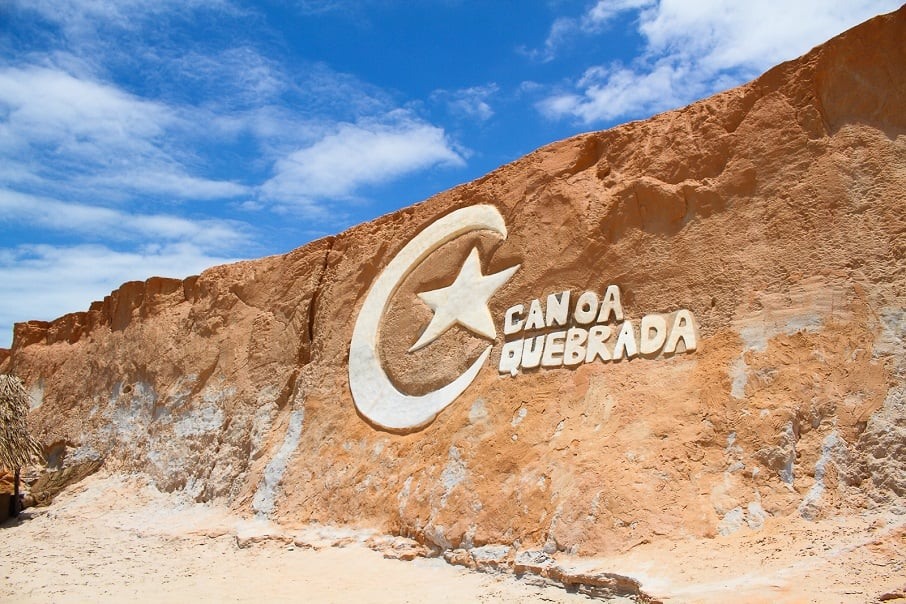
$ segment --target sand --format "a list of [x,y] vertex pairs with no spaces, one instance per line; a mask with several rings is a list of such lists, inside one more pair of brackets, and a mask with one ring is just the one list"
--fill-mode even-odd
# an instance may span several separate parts
[[[389,559],[357,542],[367,537],[367,532],[321,528],[302,536],[302,541],[315,542],[309,547],[286,543],[280,529],[267,522],[245,520],[217,506],[190,503],[176,494],[162,494],[136,476],[94,475],[58,497],[50,507],[27,510],[20,521],[8,521],[0,527],[0,602],[110,602],[135,601],[178,602],[218,601],[223,602],[301,601],[310,602],[587,602],[588,598],[553,587],[532,586],[511,576],[479,573],[446,564],[442,559],[419,559],[409,562]],[[352,541],[342,547],[329,547],[335,541]]]
[[[160,493],[138,475],[97,474],[64,492],[49,507],[26,510],[21,519],[0,525],[0,601],[35,602],[190,601],[427,602],[589,602],[588,597],[551,586],[534,585],[507,574],[479,573],[448,564],[441,559],[389,560],[365,545],[373,533],[367,530],[316,526],[292,533],[265,520],[243,518],[218,505],[194,503],[181,493]],[[779,532],[769,523],[759,531],[745,529],[734,535],[707,540],[666,541],[635,544],[618,556],[594,559],[559,558],[560,563],[579,569],[624,573],[642,581],[643,591],[669,602],[869,602],[884,597],[891,602],[906,589],[906,517],[888,513],[788,524]]]

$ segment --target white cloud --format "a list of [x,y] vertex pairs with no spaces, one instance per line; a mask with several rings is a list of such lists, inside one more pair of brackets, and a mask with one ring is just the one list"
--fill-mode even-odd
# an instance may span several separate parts
[[19,162],[19,170],[7,173],[10,182],[42,182],[58,190],[68,183],[84,187],[106,186],[148,194],[165,194],[183,198],[213,198],[238,196],[248,193],[247,187],[234,183],[207,179],[187,174],[173,155],[180,153],[177,141],[181,141],[186,132],[195,128],[194,120],[188,119],[185,109],[133,96],[112,85],[75,76],[58,69],[33,66],[0,68],[0,158]]
[[477,86],[451,91],[441,89],[433,92],[431,96],[432,100],[444,103],[451,114],[463,118],[481,121],[485,121],[491,118],[495,113],[488,101],[498,92],[498,86],[494,83],[483,86]]
[[184,199],[210,199],[231,198],[249,194],[250,187],[227,181],[216,181],[186,175],[180,167],[172,167],[169,172],[152,167],[151,169],[133,172],[125,171],[110,175],[89,178],[83,181],[92,186],[97,186]]
[[782,61],[794,58],[847,29],[875,15],[898,8],[900,0],[762,0],[758,2],[733,2],[729,0],[662,0],[654,10],[643,12],[640,28],[648,43],[649,52],[657,54],[670,53],[696,58],[699,67],[710,72],[741,67],[761,71]]
[[99,206],[66,202],[0,189],[0,211],[5,221],[27,226],[78,234],[99,240],[140,242],[147,244],[190,244],[200,249],[211,250],[227,250],[248,241],[248,236],[241,225],[231,221],[211,219],[195,221],[175,215],[133,213]]
[[100,300],[126,281],[143,280],[152,276],[163,276],[180,278],[199,273],[208,267],[233,261],[232,257],[210,254],[190,243],[175,243],[161,246],[149,246],[143,249],[123,252],[101,245],[80,245],[59,247],[46,245],[32,245],[0,249],[0,283],[4,283],[4,295],[0,297],[0,347],[10,347],[13,323],[29,320],[51,320],[66,313],[87,310],[91,300]]
[[580,93],[569,93],[550,96],[539,102],[539,108],[544,114],[555,117],[574,116],[584,123],[612,120],[628,114],[651,114],[668,107],[678,106],[703,89],[700,84],[689,77],[687,65],[673,65],[663,62],[652,67],[649,71],[641,73],[619,66],[609,69],[599,67],[589,69],[579,81]]
[[201,9],[209,9],[224,12],[239,13],[238,8],[228,0],[157,0],[153,2],[141,0],[13,0],[22,9],[36,12],[45,19],[60,26],[67,36],[77,38],[82,42],[91,42],[92,32],[101,27],[111,26],[127,30],[136,30],[147,19],[158,20],[165,16],[186,15]]
[[314,15],[338,11],[346,12],[355,8],[355,2],[350,2],[350,0],[298,0],[295,4],[296,8],[303,14]]
[[[404,112],[388,92],[317,62],[286,63],[264,54],[243,38],[226,49],[204,39],[183,49],[149,45],[141,34],[148,23],[159,17],[177,27],[176,18],[199,19],[198,9],[239,11],[229,0],[165,0],[151,5],[133,0],[36,0],[18,7],[25,12],[34,11],[63,28],[63,51],[27,55],[27,64],[0,66],[0,185],[65,200],[93,198],[127,204],[133,201],[225,199],[266,202],[271,209],[304,208],[315,218],[327,216],[324,199],[351,199],[360,187],[383,183],[434,165],[462,165],[463,159],[443,130]],[[153,90],[153,97],[135,95],[119,85],[115,74],[136,65],[153,77],[162,72],[161,87],[138,85],[138,89]],[[466,90],[455,102],[457,109],[484,120],[493,112],[484,97],[489,90]],[[216,179],[199,172],[210,166],[228,174],[230,157],[244,157],[244,183]],[[104,27],[137,32],[129,57],[124,53],[119,32],[98,33]],[[341,168],[341,154],[356,160]],[[1,167],[5,160],[16,163],[16,169]],[[330,172],[323,176],[315,171],[319,166]],[[262,184],[262,174],[273,176]]]
[[3,122],[7,149],[10,144],[44,143],[53,145],[61,151],[87,154],[93,149],[96,155],[101,148],[119,151],[142,152],[147,151],[147,140],[160,136],[177,118],[171,110],[164,105],[135,98],[114,87],[78,78],[59,70],[36,66],[0,69],[0,104],[5,110],[6,118]]
[[[179,77],[183,78],[190,89],[203,87],[207,96],[232,105],[238,104],[259,107],[276,101],[289,86],[289,78],[279,64],[261,54],[251,46],[239,46],[215,52],[184,51],[169,59],[171,68],[177,70]],[[177,75],[171,73],[170,77],[175,79]]]
[[582,29],[587,32],[596,33],[612,21],[615,17],[624,12],[649,8],[656,3],[656,0],[598,0],[598,2],[587,11],[581,18]]
[[533,58],[546,62],[553,61],[562,46],[574,40],[579,36],[599,33],[607,27],[612,19],[624,12],[646,8],[654,4],[657,0],[597,0],[599,1],[579,17],[568,17],[564,16],[556,18],[550,28],[548,35],[542,48],[533,50],[521,49],[523,53]]
[[549,33],[545,41],[543,48],[530,50],[522,49],[522,52],[532,58],[547,62],[551,61],[556,57],[556,53],[560,46],[573,37],[581,30],[580,20],[568,17],[560,17],[555,20],[551,26]]
[[385,183],[410,173],[437,165],[460,166],[464,164],[463,156],[453,148],[443,129],[426,123],[398,111],[381,120],[362,120],[356,123],[342,123],[332,132],[311,145],[297,150],[276,162],[275,167],[276,174],[261,187],[262,193],[266,198],[289,203],[315,199],[342,199],[352,197],[360,187]]
[[661,0],[655,3],[629,0],[615,3],[601,0],[580,18],[572,31],[598,32],[619,13],[632,10],[637,12],[639,32],[647,42],[642,58],[629,65],[622,64],[592,67],[568,90],[551,94],[538,104],[539,111],[551,118],[572,117],[586,124],[630,116],[642,116],[675,107],[752,78],[777,63],[794,58],[848,28],[877,14],[897,9],[899,0],[821,0],[738,2],[731,0]]

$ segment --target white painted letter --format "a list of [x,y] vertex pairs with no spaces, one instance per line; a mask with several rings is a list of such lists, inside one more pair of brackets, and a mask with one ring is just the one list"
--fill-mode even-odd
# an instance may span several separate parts
[[510,373],[513,378],[517,374],[522,355],[523,345],[523,340],[519,339],[514,341],[506,342],[502,347],[499,365],[499,373]]
[[672,328],[664,348],[665,353],[675,353],[680,339],[683,340],[685,352],[691,352],[697,350],[697,332],[693,316],[689,310],[684,309],[677,312],[674,321]]
[[534,337],[525,339],[523,344],[522,357],[522,368],[535,368],[540,365],[542,353],[544,345],[545,336],[541,335]]
[[545,327],[544,320],[544,315],[538,299],[531,300],[531,302],[527,320],[524,330],[528,330],[541,329]]
[[585,343],[588,338],[588,331],[582,328],[574,327],[567,330],[565,348],[563,358],[563,364],[567,366],[575,366],[585,361],[586,356]]
[[602,325],[594,325],[589,330],[588,342],[585,363],[593,362],[599,356],[603,362],[611,360],[611,356],[604,344],[609,338],[612,333],[611,327]]
[[606,289],[597,319],[597,323],[605,323],[609,322],[612,313],[615,321],[623,321],[623,310],[621,305],[619,288],[615,285],[610,285]]
[[634,327],[631,320],[627,320],[623,324],[614,347],[613,356],[613,360],[618,360],[625,355],[626,359],[630,359],[638,354],[638,350]]
[[642,318],[640,328],[640,351],[642,355],[647,355],[656,354],[663,346],[667,336],[667,323],[665,317],[659,314],[646,315]]
[[563,362],[564,342],[566,335],[566,331],[555,331],[547,334],[545,341],[544,349],[541,364],[544,367],[552,368],[561,366]]
[[548,294],[546,309],[546,324],[548,328],[554,325],[565,326],[568,320],[569,309],[570,291],[564,291],[559,294],[559,299],[556,294]]
[[596,293],[587,291],[581,294],[578,299],[576,307],[574,311],[574,318],[576,322],[582,325],[586,325],[593,322],[597,313],[598,303],[598,298]]
[[505,318],[503,330],[505,335],[510,335],[516,333],[522,329],[523,321],[520,317],[524,310],[524,305],[518,304],[507,309],[505,313]]

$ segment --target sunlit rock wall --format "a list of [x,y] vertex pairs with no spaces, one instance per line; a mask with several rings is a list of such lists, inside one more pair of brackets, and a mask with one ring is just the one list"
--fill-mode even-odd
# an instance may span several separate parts
[[[223,499],[238,508],[292,524],[314,521],[375,526],[445,548],[500,544],[584,553],[610,551],[657,537],[708,536],[761,526],[768,518],[819,517],[879,506],[902,506],[906,476],[906,9],[865,23],[747,85],[657,117],[551,144],[472,183],[282,256],[218,267],[184,281],[160,279],[126,284],[87,312],[17,325],[12,350],[0,356],[0,368],[25,378],[34,402],[29,422],[47,446],[65,445],[67,461],[102,457],[109,468],[147,472],[164,489],[186,489],[200,500]],[[643,316],[688,310],[696,323],[696,349],[650,355],[500,373],[500,354],[506,342],[526,334],[504,334],[506,309],[565,291],[602,295],[616,284],[624,317],[637,331]],[[490,344],[490,356],[462,393],[422,429],[383,430],[355,408],[347,366],[354,326],[372,287],[407,243],[453,211],[480,205],[497,208],[507,231],[469,230],[435,247],[399,281],[378,321],[373,345],[380,366],[395,389],[414,397],[430,393],[459,378]],[[418,294],[449,287],[474,248],[484,276],[520,266],[488,299],[496,334],[492,341],[456,324],[423,348],[409,352],[435,313]],[[622,322],[612,322],[611,353]]]

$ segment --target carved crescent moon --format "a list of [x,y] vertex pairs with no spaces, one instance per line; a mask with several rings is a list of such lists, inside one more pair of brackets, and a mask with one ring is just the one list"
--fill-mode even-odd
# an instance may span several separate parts
[[442,245],[463,234],[477,230],[491,230],[506,238],[507,230],[502,215],[493,205],[477,205],[454,211],[431,224],[419,233],[402,248],[373,283],[359,312],[351,339],[349,361],[349,384],[356,407],[363,416],[378,426],[388,430],[404,432],[418,429],[428,424],[472,383],[489,356],[492,346],[488,346],[466,371],[452,382],[441,388],[423,395],[415,396],[399,392],[389,379],[378,358],[378,337],[379,325],[390,300],[404,279],[430,254]]

